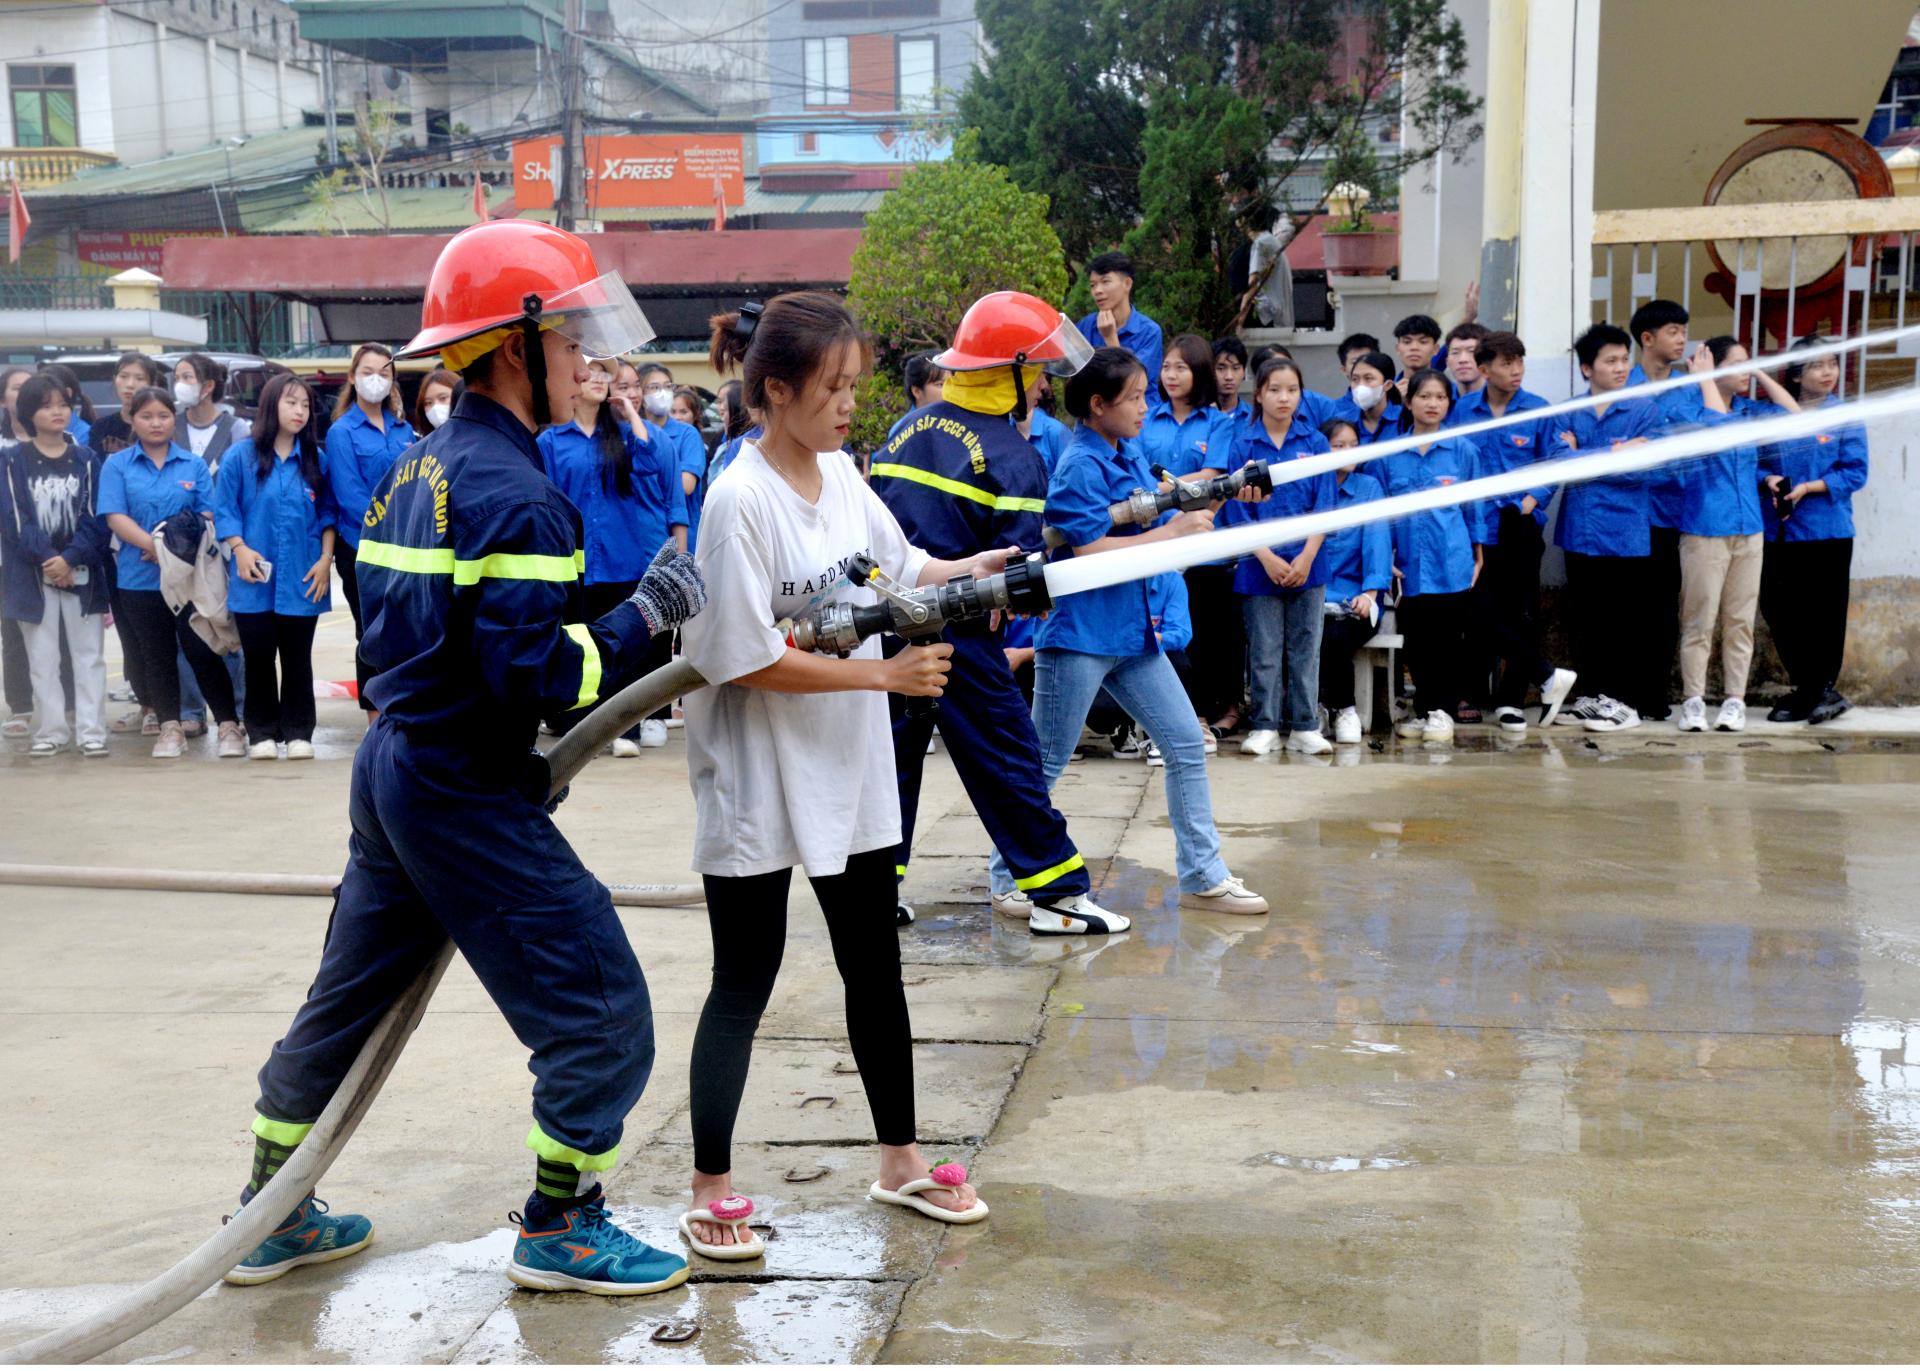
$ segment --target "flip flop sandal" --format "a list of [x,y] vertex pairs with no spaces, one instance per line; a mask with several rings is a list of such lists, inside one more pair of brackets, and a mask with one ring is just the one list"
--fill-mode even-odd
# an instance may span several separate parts
[[985,1202],[977,1199],[972,1208],[962,1211],[948,1209],[921,1198],[923,1192],[934,1190],[956,1191],[966,1180],[966,1168],[956,1163],[945,1163],[934,1168],[931,1177],[909,1181],[891,1192],[875,1181],[868,1192],[871,1199],[916,1210],[929,1218],[952,1224],[968,1224],[988,1218],[989,1209]]
[[[688,1211],[678,1221],[678,1231],[694,1252],[709,1259],[725,1261],[745,1261],[762,1257],[766,1249],[765,1239],[751,1231],[747,1221],[754,1211],[753,1202],[748,1197],[731,1196],[705,1207]],[[710,1244],[697,1239],[691,1227],[693,1221],[711,1223],[731,1229],[736,1242],[729,1245]]]

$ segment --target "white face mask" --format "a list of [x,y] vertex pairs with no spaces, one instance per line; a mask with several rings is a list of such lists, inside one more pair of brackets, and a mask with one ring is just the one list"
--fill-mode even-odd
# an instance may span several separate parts
[[667,390],[648,391],[644,396],[644,406],[653,416],[664,417],[670,413],[673,399],[672,392]]
[[446,403],[439,403],[428,406],[425,410],[425,416],[432,427],[437,428],[445,424],[451,415],[451,405]]
[[362,374],[354,383],[356,392],[363,401],[371,405],[378,405],[385,401],[392,389],[392,382],[385,374]]
[[201,397],[201,385],[194,382],[181,380],[174,383],[173,392],[176,404],[183,409],[188,409],[197,405]]
[[1354,384],[1351,389],[1351,397],[1355,405],[1363,412],[1369,410],[1383,398],[1385,388],[1361,384]]

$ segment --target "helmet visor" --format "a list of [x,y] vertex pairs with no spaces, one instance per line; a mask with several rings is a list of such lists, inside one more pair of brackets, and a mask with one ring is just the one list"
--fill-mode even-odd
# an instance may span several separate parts
[[608,272],[588,283],[543,297],[542,323],[576,342],[588,359],[612,358],[638,349],[655,337],[655,332],[618,273]]
[[1028,360],[1038,362],[1045,373],[1060,377],[1069,377],[1081,370],[1093,356],[1094,348],[1077,326],[1061,313],[1058,327],[1046,341],[1031,352]]

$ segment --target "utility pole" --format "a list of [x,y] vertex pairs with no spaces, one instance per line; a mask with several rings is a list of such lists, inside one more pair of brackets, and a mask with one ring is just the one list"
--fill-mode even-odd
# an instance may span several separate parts
[[585,157],[582,100],[581,0],[565,0],[562,69],[563,128],[559,178],[555,187],[556,224],[570,232],[586,214],[584,187]]
[[325,107],[325,119],[326,139],[329,169],[339,163],[339,153],[336,114],[336,97],[333,52],[331,46],[322,49],[322,70]]

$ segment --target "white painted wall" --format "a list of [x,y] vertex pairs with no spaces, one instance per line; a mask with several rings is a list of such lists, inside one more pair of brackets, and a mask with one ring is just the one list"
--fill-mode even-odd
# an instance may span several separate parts
[[1857,579],[1884,577],[1920,578],[1920,414],[1910,413],[1869,426],[1869,475],[1866,487],[1854,496],[1856,535],[1852,575]]
[[[35,5],[24,13],[10,13],[0,7],[0,57],[9,63],[39,61],[75,66],[77,124],[82,147],[94,150],[112,150],[115,128],[107,19],[108,11],[98,7],[49,8]],[[6,146],[18,146],[10,100],[0,118]]]

